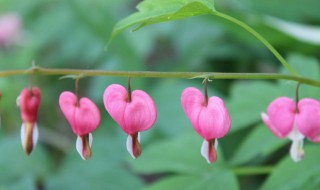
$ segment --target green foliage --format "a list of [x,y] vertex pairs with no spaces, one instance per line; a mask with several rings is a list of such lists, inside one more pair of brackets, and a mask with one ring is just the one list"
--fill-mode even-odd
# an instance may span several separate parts
[[114,28],[112,34],[111,38],[113,38],[119,33],[124,30],[137,24],[140,24],[134,31],[139,29],[147,25],[162,22],[186,18],[199,15],[208,14],[215,11],[213,1],[209,0],[146,0],[137,5],[138,13],[133,14],[117,23]]
[[212,189],[213,187],[216,189],[224,189],[226,188],[231,190],[238,189],[238,183],[232,171],[225,167],[222,152],[219,151],[219,157],[217,162],[213,165],[208,165],[206,161],[200,156],[200,148],[203,140],[195,134],[191,133],[177,137],[173,139],[161,141],[152,145],[143,152],[143,156],[138,160],[132,160],[129,162],[133,170],[139,173],[146,174],[174,173],[155,183],[146,189],[183,189]]
[[[94,135],[92,159],[87,161],[81,159],[75,149],[75,136],[60,111],[58,105],[59,94],[65,90],[74,91],[74,80],[48,76],[34,76],[33,83],[42,89],[42,100],[38,121],[40,133],[39,143],[30,157],[25,156],[19,139],[21,122],[19,111],[15,102],[22,88],[29,86],[30,77],[24,75],[0,79],[0,89],[3,95],[0,106],[1,123],[0,134],[0,189],[10,190],[97,189],[186,189],[190,190],[207,189],[264,189],[317,189],[320,185],[318,163],[319,147],[306,140],[305,159],[299,163],[293,163],[288,155],[289,149],[289,140],[276,138],[261,121],[261,112],[265,112],[270,102],[280,96],[295,97],[296,83],[287,81],[239,80],[214,80],[208,84],[210,96],[218,96],[224,99],[232,120],[231,130],[226,137],[219,139],[218,161],[210,166],[200,154],[202,140],[193,130],[180,105],[180,95],[185,87],[192,86],[202,90],[202,79],[158,79],[132,78],[132,88],[146,90],[154,100],[158,111],[158,120],[152,129],[142,133],[142,156],[137,159],[132,159],[125,149],[126,136],[106,112],[102,100],[102,95],[108,84],[117,83],[126,86],[127,78],[111,77],[89,77],[80,80],[80,95],[91,98],[100,107],[102,123]],[[6,49],[0,48],[0,70],[23,69],[30,68],[33,60],[41,67],[140,71],[180,71],[245,72],[256,73],[261,72],[288,73],[261,44],[248,33],[228,21],[213,16],[190,17],[209,14],[218,10],[238,18],[254,28],[273,44],[299,74],[311,79],[320,80],[319,47],[291,37],[266,22],[264,15],[286,19],[308,25],[320,23],[318,0],[294,1],[215,0],[149,0],[141,1],[136,12],[134,2],[129,0],[115,1],[97,0],[93,1],[79,0],[66,1],[62,0],[47,1],[33,0],[1,0],[0,13],[15,12],[21,15],[23,23],[23,40],[18,44]],[[302,84],[300,88],[300,98],[309,97],[319,99],[320,89]],[[124,33],[118,36],[121,31],[136,26],[135,31],[147,25],[162,22],[132,34]],[[273,168],[271,173],[256,175],[267,167]],[[109,36],[112,36],[113,42],[105,49]]]
[[319,164],[318,164],[320,153],[317,146],[313,145],[306,147],[305,150],[306,155],[303,161],[304,162],[294,163],[290,157],[288,156],[279,163],[274,171],[270,176],[262,187],[262,190],[281,189],[281,190],[292,189],[312,189],[315,187],[319,187],[319,182],[318,177],[320,173]]

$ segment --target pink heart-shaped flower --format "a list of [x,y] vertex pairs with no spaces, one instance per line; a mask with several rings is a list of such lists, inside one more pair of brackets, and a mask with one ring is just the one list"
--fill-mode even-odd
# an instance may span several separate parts
[[220,138],[226,135],[230,128],[231,123],[230,119],[229,114],[225,106],[223,101],[218,97],[214,96],[209,98],[206,106],[205,103],[205,99],[202,93],[198,89],[191,87],[184,89],[181,98],[181,102],[183,109],[190,121],[193,127],[198,134],[208,141],[213,139]]
[[218,97],[213,96],[209,98],[207,102],[206,102],[205,98],[201,92],[197,89],[192,87],[189,87],[184,90],[181,96],[181,103],[184,111],[191,122],[192,126],[195,130],[204,140],[201,149],[201,153],[204,158],[210,163],[216,162],[217,157],[217,153],[216,151],[218,144],[217,138],[220,138],[226,135],[230,128],[231,123],[229,115],[223,101]]
[[127,149],[133,158],[137,158],[141,154],[140,141],[140,136],[139,132],[147,130],[152,127],[155,122],[157,117],[157,113],[155,105],[152,99],[148,94],[141,90],[136,90],[132,92],[130,97],[125,88],[118,84],[114,84],[107,87],[104,93],[103,98],[104,104],[106,109],[110,115],[118,124],[124,132],[128,134],[127,143]]
[[60,96],[59,100],[59,104],[62,111],[72,128],[73,132],[79,136],[83,136],[88,134],[95,130],[99,125],[101,120],[100,115],[99,109],[97,107],[91,100],[85,97],[81,98],[77,106],[77,99],[76,95],[71,92],[63,92]]
[[126,90],[122,85],[114,84],[109,86],[105,91],[103,97],[104,104],[106,109],[110,115],[119,125],[123,130],[126,134],[132,135],[139,132],[147,130],[152,127],[155,122],[157,117],[157,113],[155,105],[152,99],[148,94],[141,90],[134,90],[131,95],[131,102],[128,101],[128,94]]

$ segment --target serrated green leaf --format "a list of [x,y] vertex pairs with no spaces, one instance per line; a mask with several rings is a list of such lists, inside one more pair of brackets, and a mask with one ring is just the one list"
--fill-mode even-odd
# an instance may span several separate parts
[[234,155],[230,161],[231,165],[238,165],[243,164],[254,159],[258,159],[260,157],[264,157],[268,155],[274,151],[287,143],[288,143],[288,141],[281,139],[277,139],[268,129],[264,124],[259,124],[261,125],[257,125],[245,139],[241,144]]
[[209,190],[213,189],[218,190],[224,190],[226,189],[231,190],[235,190],[239,189],[239,186],[236,178],[233,173],[227,170],[219,170],[219,169],[204,175],[193,175],[187,176],[181,175],[170,177],[168,177],[155,183],[148,187],[144,189],[147,190],[164,190],[162,189],[171,190],[176,190],[180,189],[187,190]]
[[301,161],[297,163],[294,163],[289,155],[279,163],[273,172],[269,177],[264,184],[261,189],[264,190],[275,190],[273,189],[281,190],[304,189],[304,187],[311,183],[319,182],[318,177],[320,174],[320,169],[319,160],[320,154],[319,147],[315,145],[312,145],[305,148],[305,158]]
[[138,12],[137,12],[122,20],[118,22],[115,26],[111,35],[111,40],[118,34],[124,30],[135,25],[140,24],[135,30],[137,30],[147,25],[162,22],[169,21],[186,18],[199,15],[208,14],[215,11],[214,6],[213,0],[146,0],[137,5]]

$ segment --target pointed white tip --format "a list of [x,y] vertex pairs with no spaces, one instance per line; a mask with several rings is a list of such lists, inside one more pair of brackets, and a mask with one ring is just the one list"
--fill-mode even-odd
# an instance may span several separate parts
[[23,123],[22,123],[20,132],[21,142],[22,146],[24,146],[25,138],[25,127]]
[[208,148],[209,146],[208,141],[204,140],[201,147],[201,155],[206,159],[208,163],[210,163],[208,155]]
[[[133,153],[133,139],[131,135],[128,135],[126,143],[127,150],[134,159],[136,159],[136,158]],[[138,141],[140,144],[141,137],[139,132],[138,135]]]
[[[83,160],[86,160],[83,155],[83,145],[82,140],[80,136],[77,136],[76,145],[76,149]],[[93,137],[91,133],[89,133],[89,146],[91,149],[93,138]]]
[[[211,163],[209,157],[209,142],[206,140],[204,140],[201,147],[201,155],[206,159],[209,164]],[[219,140],[215,139],[214,147],[216,151],[218,146],[218,141]]]
[[292,141],[291,148],[290,147],[290,152],[291,158],[292,158],[294,162],[298,162],[302,160],[304,158],[303,141],[304,140],[294,140],[296,141]]

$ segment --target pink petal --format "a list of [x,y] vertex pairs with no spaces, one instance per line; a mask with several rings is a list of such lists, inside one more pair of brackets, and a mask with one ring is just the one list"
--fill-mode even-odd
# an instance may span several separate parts
[[187,87],[182,93],[181,97],[181,101],[182,107],[184,111],[189,119],[192,125],[196,132],[200,134],[200,129],[198,121],[199,115],[203,107],[204,103],[204,98],[201,92],[197,89],[192,87]]
[[59,101],[60,107],[65,116],[70,124],[73,130],[73,132],[79,136],[86,135],[93,131],[99,126],[101,118],[100,119],[100,114],[99,110],[95,104],[89,99],[84,97],[85,98],[81,98],[79,102],[79,106],[77,106],[77,98],[73,93],[69,92],[63,92],[60,96]]
[[149,95],[143,91],[139,90],[132,91],[131,102],[127,104],[126,109],[124,113],[125,124],[127,128],[127,130],[126,130],[128,134],[134,134],[138,132],[147,130],[152,127],[156,120],[157,116],[156,108],[153,101]]
[[200,135],[207,140],[211,140],[215,138],[220,138],[224,136],[229,131],[231,123],[229,115],[227,110],[222,100],[218,97],[210,97],[207,106],[204,105],[204,98],[202,94],[199,90],[195,88],[189,87],[184,90],[181,97],[181,102],[183,109],[190,121],[193,127],[196,131]]
[[132,134],[149,129],[155,123],[157,116],[156,108],[154,103],[151,97],[146,93],[144,91],[138,90],[133,91],[131,95],[131,102],[128,102],[128,95],[126,89],[120,85],[115,84],[111,85],[105,90],[103,100],[104,98],[104,104],[106,109],[110,115],[119,125],[127,134]]
[[287,136],[293,128],[295,116],[295,103],[292,99],[285,97],[280,97],[273,101],[268,107],[267,112],[267,116],[266,114],[262,114],[262,118],[264,122],[270,130],[274,135],[280,138],[283,138]]
[[199,115],[198,120],[199,132],[202,137],[207,140],[213,139],[216,138],[220,138],[226,135],[226,134],[229,130],[231,124],[229,115],[227,110],[222,100],[218,97],[210,97],[209,100],[207,107],[203,107]]
[[21,115],[22,120],[25,122],[32,122],[32,123],[36,122],[39,108],[41,100],[41,92],[39,88],[35,87],[33,87],[31,92],[29,88],[27,88],[23,89],[20,94],[19,98],[18,98]]
[[320,142],[320,102],[316,100],[308,98],[299,101],[298,106],[299,112],[297,118],[297,125],[300,132],[305,136],[312,141],[316,142]]
[[113,84],[109,86],[108,86],[105,91],[103,97],[104,106],[110,115],[126,133],[127,130],[127,127],[126,127],[123,115],[125,111],[127,103],[128,95],[126,89],[122,86],[117,84]]

